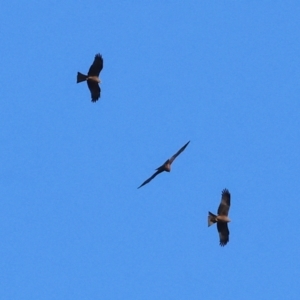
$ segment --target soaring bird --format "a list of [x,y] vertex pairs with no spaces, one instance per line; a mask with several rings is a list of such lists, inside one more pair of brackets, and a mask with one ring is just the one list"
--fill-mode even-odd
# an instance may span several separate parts
[[187,146],[190,142],[189,140],[176,154],[175,154],[162,165],[156,169],[156,172],[149,178],[141,184],[138,188],[142,187],[143,186],[148,183],[159,174],[165,171],[168,172],[172,171],[171,170],[171,165],[178,155],[184,151]]
[[99,86],[99,83],[101,83],[99,76],[100,73],[103,68],[103,59],[101,55],[96,53],[95,58],[93,64],[91,65],[87,75],[85,75],[79,72],[77,74],[77,83],[84,82],[82,81],[87,81],[87,84],[89,89],[91,93],[91,96],[92,102],[96,102],[100,97],[101,90]]
[[227,224],[227,223],[231,221],[228,217],[228,214],[230,206],[230,200],[231,196],[228,190],[225,188],[222,192],[221,202],[218,209],[218,215],[215,215],[210,212],[208,212],[208,226],[210,226],[215,223],[217,223],[217,228],[219,235],[220,240],[220,244],[221,246],[225,246],[229,241],[229,230]]

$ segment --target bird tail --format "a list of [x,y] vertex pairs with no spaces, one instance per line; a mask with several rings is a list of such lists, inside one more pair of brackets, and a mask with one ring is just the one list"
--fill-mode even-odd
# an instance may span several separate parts
[[79,72],[77,74],[77,83],[79,83],[84,81],[89,77]]
[[209,216],[208,214],[208,227],[217,222],[217,216],[213,214],[210,212],[208,212]]

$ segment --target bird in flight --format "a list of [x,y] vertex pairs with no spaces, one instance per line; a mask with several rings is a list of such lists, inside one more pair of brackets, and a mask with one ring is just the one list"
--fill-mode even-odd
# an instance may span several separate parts
[[95,58],[93,64],[91,65],[87,75],[85,75],[79,72],[77,72],[77,83],[84,82],[82,81],[87,81],[87,84],[90,91],[91,92],[91,96],[92,102],[96,102],[100,97],[101,90],[99,86],[99,83],[101,83],[99,76],[100,73],[103,68],[103,59],[101,55],[96,53]]
[[229,241],[229,234],[228,225],[227,223],[231,221],[228,217],[228,214],[230,206],[230,200],[231,196],[228,190],[224,189],[222,192],[221,202],[218,209],[218,215],[215,215],[210,212],[208,212],[208,226],[210,226],[215,223],[217,223],[217,229],[219,234],[220,242],[220,246],[225,246]]
[[148,183],[159,174],[165,171],[168,172],[172,171],[171,170],[171,165],[178,155],[183,152],[190,142],[189,140],[176,154],[175,154],[162,165],[156,169],[156,172],[149,178],[141,184],[138,188],[142,187],[143,186]]

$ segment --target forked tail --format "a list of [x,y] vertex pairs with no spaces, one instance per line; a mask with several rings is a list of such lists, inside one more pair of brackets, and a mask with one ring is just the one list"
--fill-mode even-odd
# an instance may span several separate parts
[[89,77],[79,72],[77,74],[77,83],[79,83],[84,81]]
[[217,216],[213,214],[210,212],[208,212],[209,216],[208,214],[208,226],[210,226],[215,223],[217,222]]

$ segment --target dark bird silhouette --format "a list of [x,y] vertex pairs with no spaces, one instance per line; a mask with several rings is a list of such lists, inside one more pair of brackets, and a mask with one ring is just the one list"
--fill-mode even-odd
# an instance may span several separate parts
[[171,170],[171,165],[178,155],[184,151],[187,146],[190,142],[191,141],[189,141],[175,154],[162,165],[156,169],[157,171],[149,178],[141,184],[138,188],[142,187],[143,186],[148,183],[159,174],[165,171],[168,172],[172,171]]
[[103,68],[103,59],[101,55],[96,53],[95,58],[93,64],[91,65],[87,75],[85,75],[79,72],[77,74],[77,83],[84,82],[82,81],[87,81],[87,84],[90,91],[91,92],[91,96],[92,102],[96,102],[100,97],[101,90],[99,84],[101,81],[99,77],[100,72]]
[[218,215],[215,215],[210,212],[208,212],[208,226],[210,226],[215,223],[217,223],[217,228],[219,235],[220,240],[220,244],[221,246],[225,246],[229,241],[229,235],[228,222],[232,221],[228,218],[228,214],[230,207],[230,200],[231,196],[228,190],[224,189],[222,192],[221,202],[218,209]]

